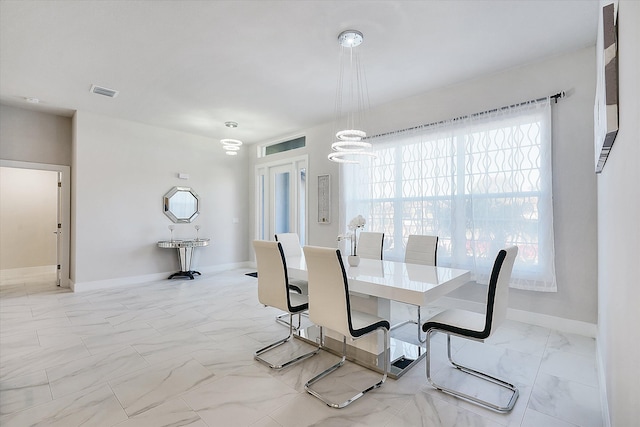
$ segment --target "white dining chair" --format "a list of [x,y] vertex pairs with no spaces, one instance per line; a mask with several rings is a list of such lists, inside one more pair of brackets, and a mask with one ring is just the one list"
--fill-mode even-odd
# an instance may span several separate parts
[[[298,257],[303,257],[302,247],[300,245],[300,240],[297,233],[278,233],[274,235],[276,241],[281,243],[285,258]],[[306,280],[289,278],[289,288],[294,291],[300,294],[307,295],[308,293],[308,284]],[[288,319],[288,313],[283,313],[276,316],[276,321],[288,327],[290,326]],[[300,322],[298,322],[298,326],[293,326],[296,330],[300,327]]]
[[[488,287],[486,307],[484,314],[458,309],[448,309],[430,318],[422,327],[426,334],[426,374],[428,382],[436,389],[454,396],[493,410],[504,413],[512,410],[520,392],[514,385],[493,376],[455,362],[452,357],[451,346],[451,335],[463,338],[482,342],[491,336],[505,318],[508,304],[509,284],[513,265],[519,249],[515,246],[507,248],[500,250],[495,260]],[[487,401],[455,389],[436,383],[431,376],[431,349],[430,344],[432,336],[437,332],[441,332],[447,335],[447,353],[449,361],[453,367],[463,372],[497,385],[509,391],[510,396],[506,405]],[[496,358],[495,363],[500,363]]]
[[289,316],[289,335],[255,352],[253,358],[273,369],[281,369],[310,357],[319,352],[319,347],[313,351],[298,356],[284,362],[274,363],[268,361],[262,356],[267,352],[289,341],[293,336],[294,331],[293,322],[293,315],[298,315],[298,324],[300,324],[300,314],[308,309],[308,296],[292,292],[288,288],[288,276],[285,256],[280,242],[261,241],[256,239],[253,244],[255,252],[258,272],[258,299],[261,304],[285,311]]
[[378,232],[361,232],[357,241],[357,255],[363,258],[381,260],[383,259],[383,249],[384,233]]
[[281,243],[284,253],[285,257],[299,257],[303,255],[302,249],[300,245],[299,235],[296,233],[276,233],[275,236],[275,240]]
[[[409,235],[405,251],[404,263],[437,266],[437,256],[438,236],[426,235]],[[418,304],[417,309],[417,320],[411,320],[394,325],[392,329],[402,326],[408,323],[417,324],[418,341],[424,343],[426,338],[422,338],[421,329],[422,322],[421,317],[421,308]]]
[[437,265],[437,254],[438,236],[428,235],[409,235],[405,251],[405,257],[404,262],[407,263],[435,266]]
[[[308,271],[309,287],[309,317],[312,322],[320,327],[320,344],[324,346],[324,327],[343,335],[342,350],[342,356],[340,361],[312,378],[305,385],[305,390],[322,401],[329,406],[335,408],[343,408],[361,397],[368,392],[381,386],[385,381],[388,375],[390,346],[389,332],[390,326],[388,320],[376,316],[351,309],[349,290],[349,285],[339,249],[304,246],[304,252]],[[383,376],[381,380],[359,392],[341,403],[335,402],[312,388],[314,384],[344,365],[346,358],[346,341],[348,336],[351,341],[378,331],[382,331],[384,336]]]
[[[274,236],[276,241],[280,242],[284,252],[285,258],[295,257],[299,257],[303,256],[302,248],[300,245],[300,240],[297,233],[279,233]],[[289,282],[290,288],[301,294],[307,294],[308,292],[306,280],[296,279],[291,279],[290,277]]]

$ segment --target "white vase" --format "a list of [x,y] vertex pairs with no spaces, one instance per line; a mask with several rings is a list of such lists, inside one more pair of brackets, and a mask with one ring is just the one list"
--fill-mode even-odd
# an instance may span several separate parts
[[349,255],[348,258],[348,264],[353,267],[357,267],[359,265],[360,261],[360,257],[356,255]]

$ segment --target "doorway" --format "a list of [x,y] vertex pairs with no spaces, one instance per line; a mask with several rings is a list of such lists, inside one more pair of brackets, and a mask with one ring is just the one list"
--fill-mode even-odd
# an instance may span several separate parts
[[280,162],[260,165],[256,167],[257,211],[256,238],[263,240],[273,240],[275,234],[289,232],[298,234],[300,238],[300,244],[304,245],[306,241],[307,205],[307,157],[301,157]]
[[0,274],[5,282],[9,283],[20,278],[35,277],[41,278],[46,282],[50,276],[52,285],[69,287],[70,202],[69,191],[69,166],[63,166],[0,160],[0,195],[2,202],[0,209],[0,232],[2,239],[0,254]]

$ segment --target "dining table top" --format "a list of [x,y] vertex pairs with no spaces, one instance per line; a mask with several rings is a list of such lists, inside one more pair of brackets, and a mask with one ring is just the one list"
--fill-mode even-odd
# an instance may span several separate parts
[[[393,261],[361,258],[358,267],[349,266],[346,255],[343,260],[350,291],[415,305],[425,305],[443,296],[471,280],[470,272],[466,270]],[[286,258],[289,277],[307,280],[307,271],[306,262],[303,255]]]

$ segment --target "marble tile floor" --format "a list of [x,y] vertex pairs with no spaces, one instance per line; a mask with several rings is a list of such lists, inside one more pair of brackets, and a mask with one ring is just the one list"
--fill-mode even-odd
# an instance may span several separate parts
[[[304,391],[304,382],[336,361],[337,357],[325,352],[283,371],[274,371],[253,360],[253,351],[286,335],[287,329],[274,321],[279,311],[261,306],[257,300],[257,280],[244,274],[251,270],[239,269],[188,280],[166,280],[140,285],[77,293],[55,287],[48,276],[3,280],[0,286],[0,423],[3,427],[46,426],[198,426],[245,426],[266,427],[289,426],[491,426],[554,427],[603,426],[596,369],[594,340],[508,320],[486,344],[456,339],[453,343],[456,359],[517,383],[521,394],[511,414],[499,414],[445,395],[426,384],[424,360],[398,380],[388,379],[386,383],[343,410],[331,409]],[[443,335],[434,339],[432,361],[436,378],[448,384],[458,384],[470,392],[500,399],[494,388],[476,382],[448,367]],[[339,396],[376,381],[380,375],[349,362],[317,386]],[[276,359],[312,348],[308,344],[296,340],[270,355]],[[416,340],[416,325],[406,325],[392,333],[407,340]],[[393,305],[392,316],[397,319],[412,315],[408,307]],[[424,309],[424,319],[438,308]]]

